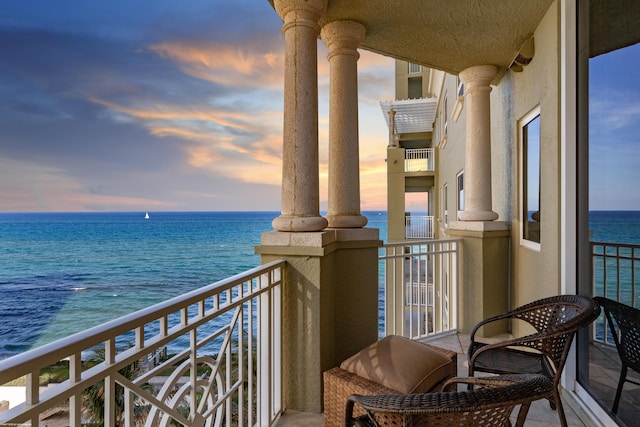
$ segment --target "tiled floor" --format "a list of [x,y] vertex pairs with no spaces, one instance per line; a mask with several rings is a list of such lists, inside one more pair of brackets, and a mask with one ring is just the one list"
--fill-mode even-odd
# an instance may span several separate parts
[[[526,424],[527,427],[551,427],[559,425],[559,421],[557,412],[551,409],[547,401],[538,401],[533,403],[528,414]],[[467,376],[468,367],[466,356],[466,351],[468,347],[468,336],[460,334],[458,335],[452,335],[441,338],[436,341],[430,341],[432,344],[458,352],[458,376]],[[294,412],[284,413],[278,425],[280,427],[320,427],[324,424],[322,414],[315,414]],[[585,426],[568,405],[565,404],[564,407],[568,425],[572,427],[583,427]],[[516,421],[514,417],[511,421]],[[617,375],[614,380],[617,381]]]
[[[618,355],[614,347],[595,344],[590,347],[590,362],[589,366],[590,372],[590,387],[595,396],[604,403],[605,407],[612,408],[620,372],[620,364]],[[619,405],[618,414],[618,422],[622,425],[633,426],[638,425],[638,420],[640,420],[640,386],[629,382],[625,382]],[[629,368],[627,377],[640,383],[640,375]]]

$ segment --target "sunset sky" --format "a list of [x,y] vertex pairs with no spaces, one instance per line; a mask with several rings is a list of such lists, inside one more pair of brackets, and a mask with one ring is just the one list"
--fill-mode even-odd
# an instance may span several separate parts
[[[283,39],[280,19],[266,0],[137,0],[133,1],[43,0],[2,0],[0,15],[0,212],[45,211],[171,211],[280,210],[282,135]],[[592,209],[640,209],[640,193],[628,189],[629,182],[640,182],[640,83],[640,47],[594,59],[590,76],[598,83],[592,86]],[[386,162],[387,129],[378,102],[394,98],[394,68],[392,59],[362,51],[359,63],[361,197],[363,210],[386,209]],[[321,210],[327,209],[328,64],[324,45],[319,41]]]
[[[0,139],[0,212],[23,211],[170,211],[193,210],[280,210],[283,83],[283,39],[280,19],[266,0],[114,1],[37,1],[3,0],[0,12]],[[388,133],[378,101],[394,98],[393,60],[363,51],[359,63],[361,180],[363,210],[386,207],[385,157]],[[326,209],[326,191],[328,116],[328,66],[325,46],[319,42],[321,208]]]

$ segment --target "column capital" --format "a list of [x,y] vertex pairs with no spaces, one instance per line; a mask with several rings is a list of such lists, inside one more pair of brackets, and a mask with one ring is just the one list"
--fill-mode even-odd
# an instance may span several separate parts
[[288,20],[287,15],[291,12],[305,12],[311,15],[310,18],[317,22],[325,11],[329,0],[274,0],[274,6],[278,14],[286,23]]
[[366,34],[366,28],[359,22],[348,20],[340,20],[338,21],[333,21],[323,26],[321,33],[321,37],[324,42],[329,48],[329,60],[333,54],[354,54],[358,56],[357,50],[364,39]]
[[460,80],[465,86],[465,92],[468,88],[479,87],[489,87],[490,84],[497,75],[497,67],[493,65],[480,65],[467,68],[459,73]]

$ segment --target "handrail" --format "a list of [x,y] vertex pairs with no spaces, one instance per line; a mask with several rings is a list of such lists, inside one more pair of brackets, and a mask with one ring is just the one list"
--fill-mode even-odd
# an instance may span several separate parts
[[[79,426],[84,415],[82,402],[93,387],[104,387],[104,413],[95,415],[106,425],[114,425],[119,413],[130,422],[135,414],[146,413],[146,425],[164,425],[174,419],[185,425],[202,423],[202,419],[232,420],[234,425],[272,425],[281,412],[281,378],[280,335],[281,291],[285,261],[272,262],[43,346],[0,361],[0,384],[25,377],[25,401],[0,415],[0,425],[30,422],[37,426],[42,413],[66,402],[69,408],[69,426]],[[40,391],[39,378],[41,370],[63,360],[69,360],[69,379]],[[155,357],[158,351],[168,347],[173,354],[154,367],[140,361]],[[89,366],[86,356],[97,352],[104,355],[104,362]],[[117,407],[120,400],[124,400],[124,408]]]

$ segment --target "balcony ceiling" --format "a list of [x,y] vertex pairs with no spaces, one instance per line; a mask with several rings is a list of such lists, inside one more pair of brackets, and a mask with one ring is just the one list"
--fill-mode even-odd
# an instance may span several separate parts
[[[508,69],[523,43],[533,34],[541,19],[552,4],[553,0],[328,0],[327,13],[320,21],[321,25],[337,20],[354,20],[363,24],[368,31],[361,48],[391,57],[456,74],[470,66],[488,64],[497,65],[500,76]],[[640,42],[640,0],[589,0],[591,29],[590,54],[594,56]]]
[[530,37],[551,4],[552,0],[405,0],[401,2],[385,0],[329,0],[326,16],[321,20],[321,25],[336,20],[354,20],[363,24],[368,31],[361,48],[388,56],[457,74],[470,66],[488,64],[496,65],[503,73],[509,67],[524,42]]

